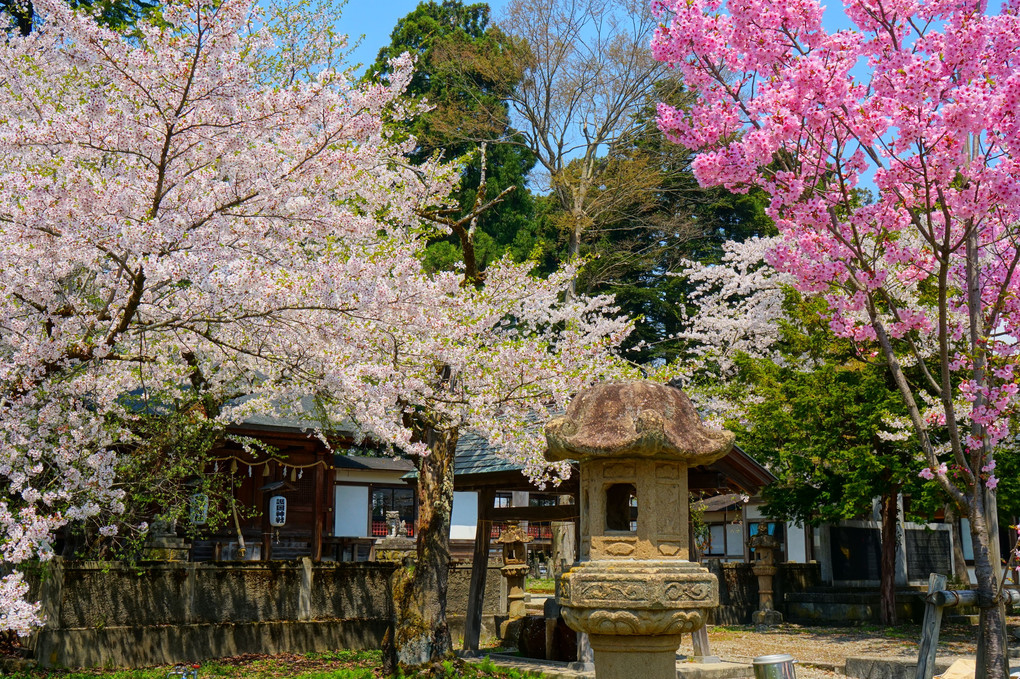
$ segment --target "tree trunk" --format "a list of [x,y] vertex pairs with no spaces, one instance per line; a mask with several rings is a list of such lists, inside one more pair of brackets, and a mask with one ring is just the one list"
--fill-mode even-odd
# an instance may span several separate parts
[[395,635],[396,659],[402,668],[415,668],[442,660],[452,652],[452,642],[446,618],[446,604],[450,561],[449,542],[453,495],[454,455],[458,437],[458,429],[438,430],[430,425],[422,429],[420,438],[429,448],[429,455],[416,457],[415,464],[418,474],[417,560],[413,569],[399,572],[394,589],[394,599],[397,605]]
[[962,545],[963,534],[961,527],[961,517],[954,503],[950,502],[945,505],[945,522],[950,525],[953,532],[953,576],[957,583],[957,588],[970,589],[970,578]]
[[881,538],[880,591],[880,621],[886,625],[895,625],[897,617],[895,595],[896,565],[897,530],[899,516],[897,499],[899,486],[895,485],[882,497],[881,515],[882,519]]
[[984,488],[979,486],[974,492],[970,517],[972,538],[974,543],[975,573],[981,618],[978,633],[978,645],[983,651],[983,664],[977,667],[976,677],[988,679],[1005,679],[1008,675],[1005,644],[1005,609],[998,600],[998,584],[991,560],[1000,558],[998,554],[993,554],[991,550],[992,542],[989,535],[983,498]]

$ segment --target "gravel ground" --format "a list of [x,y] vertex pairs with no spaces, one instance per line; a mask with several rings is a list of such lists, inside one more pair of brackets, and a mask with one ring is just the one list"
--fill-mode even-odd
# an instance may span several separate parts
[[[712,653],[724,660],[749,663],[755,656],[784,653],[792,655],[797,662],[797,679],[832,679],[842,673],[846,658],[865,656],[916,659],[921,626],[911,624],[892,627],[869,626],[851,627],[804,627],[792,624],[784,624],[770,628],[757,628],[753,626],[715,626],[709,628],[709,643]],[[942,624],[938,656],[975,654],[976,626]],[[689,654],[693,652],[690,639],[686,638],[679,652]],[[1020,618],[1011,617],[1009,621],[1011,630],[1020,625]]]

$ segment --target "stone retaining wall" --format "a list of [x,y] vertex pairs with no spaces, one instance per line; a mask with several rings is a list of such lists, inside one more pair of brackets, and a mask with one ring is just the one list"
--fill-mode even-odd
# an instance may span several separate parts
[[[307,558],[292,562],[158,563],[137,566],[56,559],[28,575],[32,598],[42,602],[46,624],[28,643],[39,663],[46,667],[137,667],[250,653],[308,652],[345,648],[378,648],[394,616],[391,577],[397,565],[379,562],[314,564]],[[451,568],[448,605],[451,613],[465,611],[470,567]],[[487,620],[500,611],[501,579],[498,568],[489,568],[483,611]]]
[[[840,623],[845,624],[876,623],[880,622],[880,594],[876,586],[868,589],[854,590],[844,589],[825,591],[792,592],[787,594],[785,602],[787,621],[805,624],[829,624]],[[923,618],[924,601],[922,592],[916,589],[896,590],[895,598],[897,614],[897,619],[902,622],[920,623]]]

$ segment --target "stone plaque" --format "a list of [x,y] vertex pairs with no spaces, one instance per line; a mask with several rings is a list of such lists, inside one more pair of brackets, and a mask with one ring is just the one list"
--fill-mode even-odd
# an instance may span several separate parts
[[926,581],[931,573],[946,575],[952,575],[951,550],[950,532],[942,530],[907,529],[905,533],[905,546],[908,580],[917,581]]
[[862,581],[867,580],[876,581],[880,580],[881,543],[879,529],[847,526],[831,526],[830,531],[830,540],[833,575],[834,580]]

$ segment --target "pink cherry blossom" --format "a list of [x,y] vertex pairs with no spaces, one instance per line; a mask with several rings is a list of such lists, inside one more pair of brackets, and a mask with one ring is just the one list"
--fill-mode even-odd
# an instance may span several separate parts
[[[668,138],[700,152],[692,166],[700,182],[744,192],[756,186],[772,197],[768,210],[782,236],[766,260],[782,274],[793,276],[796,289],[825,298],[834,332],[879,350],[901,395],[927,469],[921,474],[938,482],[964,513],[984,512],[983,492],[998,485],[994,475],[981,482],[982,471],[1007,435],[1017,402],[1013,373],[1020,322],[1020,250],[1015,226],[1020,222],[1020,12],[1013,2],[991,15],[984,4],[921,0],[845,0],[844,9],[853,27],[831,34],[821,22],[822,8],[815,0],[716,2],[709,0],[660,0],[652,4],[662,21],[651,48],[658,58],[674,66],[699,98],[686,110],[659,105],[659,127]],[[995,589],[984,520],[972,522],[979,587],[989,593]],[[1003,653],[988,651],[993,676],[1004,676]],[[953,461],[953,478],[941,471],[940,456]],[[919,376],[905,372],[904,364],[926,367]]]

